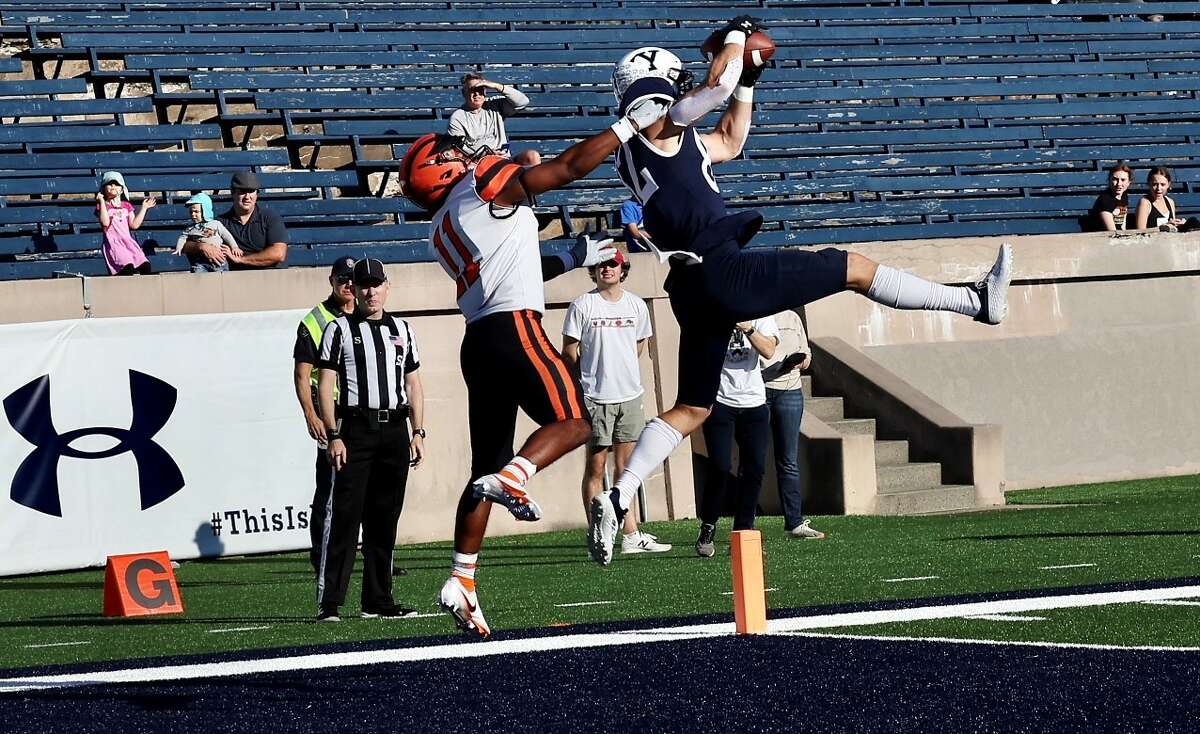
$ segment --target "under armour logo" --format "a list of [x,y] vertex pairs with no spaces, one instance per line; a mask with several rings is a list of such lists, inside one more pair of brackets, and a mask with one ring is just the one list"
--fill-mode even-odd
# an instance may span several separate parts
[[[129,429],[100,426],[78,429],[61,434],[53,426],[50,397],[50,377],[44,374],[4,398],[3,407],[10,423],[17,432],[35,447],[18,468],[14,476],[11,492],[12,500],[28,508],[57,517],[62,516],[57,470],[60,458],[103,459],[129,452],[133,453],[138,469],[141,509],[145,510],[165,500],[183,488],[184,480],[179,468],[169,454],[153,440],[169,419],[176,404],[177,391],[173,386],[153,376],[129,370],[129,383],[133,417]],[[104,434],[118,440],[118,444],[106,450],[87,452],[72,448],[70,444],[81,437]]]

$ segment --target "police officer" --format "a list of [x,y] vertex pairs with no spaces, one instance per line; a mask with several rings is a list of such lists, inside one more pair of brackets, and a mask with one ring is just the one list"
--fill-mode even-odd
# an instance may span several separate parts
[[[300,322],[293,354],[295,364],[294,383],[296,395],[304,416],[309,434],[317,443],[315,471],[316,488],[309,517],[311,545],[310,558],[315,572],[319,572],[319,559],[322,531],[329,501],[332,473],[328,458],[325,428],[317,409],[317,386],[318,382],[317,357],[325,327],[341,315],[354,313],[355,299],[352,275],[355,259],[341,256],[334,263],[329,274],[330,296],[315,306]],[[334,385],[335,399],[338,387]]]
[[[361,612],[363,617],[411,617],[416,611],[395,605],[392,595],[392,554],[410,466],[419,466],[423,456],[423,398],[418,351],[409,323],[383,309],[390,289],[382,262],[364,257],[352,269],[357,308],[352,314],[340,316],[325,328],[317,364],[319,401],[333,474],[332,501],[323,525],[318,578],[318,621],[338,621],[352,571],[360,524],[362,529],[363,570]],[[340,387],[335,405],[334,382]]]

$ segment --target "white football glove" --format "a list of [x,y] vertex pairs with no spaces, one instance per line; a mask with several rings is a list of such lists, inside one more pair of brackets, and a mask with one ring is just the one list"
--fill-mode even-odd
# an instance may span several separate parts
[[617,251],[612,238],[608,238],[601,240],[593,240],[584,233],[577,237],[576,245],[571,248],[571,254],[578,267],[590,267],[611,259],[615,256]]
[[634,103],[627,111],[625,117],[639,130],[645,129],[667,114],[673,102],[660,97],[650,97]]

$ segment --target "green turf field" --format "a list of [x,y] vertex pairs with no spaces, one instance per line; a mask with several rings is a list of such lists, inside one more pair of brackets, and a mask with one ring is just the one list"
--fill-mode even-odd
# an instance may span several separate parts
[[[762,518],[769,604],[772,609],[985,592],[1061,588],[1111,582],[1200,577],[1200,477],[1192,476],[1009,493],[1010,510],[904,518],[816,517],[812,524],[829,535],[822,541],[786,540],[779,517]],[[7,644],[0,649],[0,668],[454,633],[450,620],[437,612],[432,601],[449,570],[450,546],[444,543],[398,547],[394,563],[406,573],[396,579],[396,601],[429,612],[429,617],[404,620],[358,620],[356,578],[342,624],[313,624],[315,590],[305,553],[187,562],[177,571],[186,614],[117,621],[100,616],[103,569],[0,579],[0,621]],[[647,529],[676,546],[670,553],[617,558],[606,570],[587,560],[582,530],[497,539],[485,545],[478,578],[481,604],[494,630],[731,612],[730,569],[722,542],[714,559],[694,556],[695,521],[647,524]],[[852,628],[848,633],[1185,646],[1200,646],[1200,606],[1124,604],[1038,613],[1045,621],[1027,622],[960,619]],[[719,531],[718,540],[727,540],[728,520]]]

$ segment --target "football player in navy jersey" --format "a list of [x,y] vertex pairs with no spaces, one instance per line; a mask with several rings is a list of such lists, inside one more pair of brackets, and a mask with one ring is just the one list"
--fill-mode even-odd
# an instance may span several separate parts
[[[735,325],[803,305],[844,290],[852,290],[893,308],[957,312],[987,324],[998,324],[1005,317],[1012,263],[1011,246],[1003,244],[991,269],[972,286],[944,286],[878,263],[841,249],[743,248],[762,226],[762,215],[752,210],[727,211],[711,167],[739,155],[749,131],[754,86],[765,66],[744,67],[745,40],[760,28],[754,18],[739,16],[714,34],[722,49],[714,56],[704,83],[689,91],[689,77],[677,55],[653,46],[630,52],[616,64],[612,79],[620,114],[645,99],[661,99],[672,104],[669,114],[625,141],[616,152],[618,173],[644,208],[644,228],[653,234],[652,249],[672,266],[665,285],[680,330],[678,395],[674,406],[648,423],[615,487],[592,501],[588,544],[593,561],[608,565],[618,527],[640,483],[691,433],[703,424],[715,399],[729,336]],[[712,132],[699,132],[693,124],[730,100]]]

